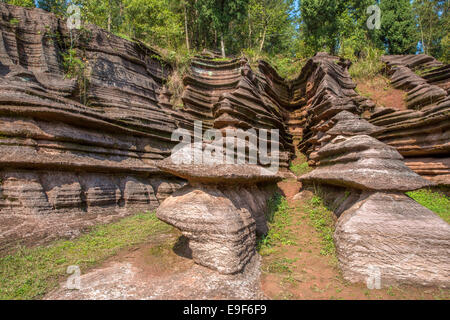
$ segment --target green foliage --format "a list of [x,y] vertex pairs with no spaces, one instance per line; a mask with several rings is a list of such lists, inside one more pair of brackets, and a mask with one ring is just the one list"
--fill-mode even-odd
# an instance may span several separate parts
[[117,253],[120,249],[129,247],[144,242],[151,236],[170,232],[171,227],[158,220],[153,212],[125,218],[115,223],[97,227],[90,232],[73,241],[58,241],[49,246],[32,248],[22,248],[14,254],[0,258],[0,299],[29,299],[42,297],[45,293],[54,288],[63,277],[67,276],[66,270],[69,265],[78,265],[82,271],[103,261],[107,258]]
[[68,78],[76,78],[81,77],[84,73],[85,68],[85,64],[78,56],[78,54],[77,49],[73,48],[69,48],[66,52],[62,53],[63,63],[63,67],[65,71],[65,77]]
[[374,48],[369,46],[363,49],[363,53],[359,59],[355,60],[349,70],[350,75],[355,79],[367,79],[372,78],[379,74],[384,68],[384,63],[380,60],[383,53],[380,49]]
[[31,8],[35,7],[35,4],[33,0],[7,0],[6,3],[13,5],[20,6],[24,7]]
[[68,2],[65,0],[37,0],[37,7],[42,9],[57,14],[55,15],[63,16],[66,12],[68,6]]
[[271,55],[261,52],[257,49],[244,49],[242,53],[249,61],[250,65],[257,68],[258,60],[264,60],[274,67],[277,72],[280,76],[289,80],[294,78],[300,74],[301,70],[306,63],[306,59],[302,59],[294,57],[290,55],[285,55],[281,54],[275,55]]
[[17,26],[20,22],[18,19],[14,18],[13,18],[9,20],[9,23],[13,26]]
[[258,250],[262,256],[271,252],[271,248],[276,245],[294,245],[294,238],[288,227],[292,224],[291,209],[285,197],[277,193],[269,200],[267,205],[268,209],[266,215],[269,226],[269,230],[268,234],[260,239],[258,243]]
[[65,71],[65,78],[76,79],[77,81],[79,94],[81,103],[87,104],[87,89],[89,84],[89,80],[86,74],[86,68],[85,59],[79,57],[79,53],[77,49],[73,48],[69,48],[66,52],[61,53],[63,67]]
[[311,169],[308,164],[307,162],[305,163],[303,163],[295,165],[291,165],[290,168],[290,169],[295,175],[300,176],[307,173],[311,171]]
[[447,55],[450,48],[445,48],[445,39],[443,44],[442,40],[446,37],[448,37],[450,25],[449,26],[448,5],[448,1],[436,0],[415,0],[413,3],[413,10],[417,23],[417,35],[421,43],[422,51],[427,54],[437,57],[445,56],[447,51]]
[[304,208],[308,214],[312,225],[319,234],[322,240],[322,248],[320,252],[323,255],[335,257],[335,247],[333,237],[335,220],[334,219],[334,214],[329,210],[325,206],[322,200],[319,196],[315,195],[310,201]]
[[450,198],[444,194],[440,192],[434,192],[428,189],[422,189],[417,191],[407,192],[407,195],[419,203],[423,206],[429,209],[439,215],[445,221],[450,224]]
[[[65,16],[67,5],[71,3],[80,5],[83,21],[93,23],[127,39],[136,38],[150,44],[174,51],[187,50],[200,51],[204,48],[219,49],[222,43],[227,54],[237,55],[244,50],[252,50],[268,56],[276,63],[280,74],[295,74],[297,62],[310,57],[319,51],[326,51],[356,61],[363,58],[369,47],[395,54],[412,53],[416,52],[419,39],[423,51],[445,62],[450,60],[449,36],[450,20],[448,13],[448,1],[438,0],[407,0],[385,1],[363,0],[244,0],[180,0],[37,0],[38,7]],[[381,30],[368,30],[366,23],[369,16],[367,12],[368,6],[378,3],[381,7]],[[8,0],[9,3],[33,7],[33,0]]]
[[382,12],[381,23],[381,38],[387,48],[388,54],[411,54],[416,52],[418,40],[416,29],[416,24],[410,0],[398,0],[394,1],[381,1],[380,8]]
[[339,0],[302,0],[300,4],[300,9],[302,21],[302,36],[307,46],[311,48],[313,52],[323,51],[327,51],[333,54],[335,53],[338,45],[339,25],[338,18],[342,11]]
[[248,34],[248,48],[258,48],[259,52],[264,50],[272,55],[282,52],[286,52],[290,50],[291,40],[296,34],[293,17],[294,4],[294,0],[250,0],[248,10],[248,19],[246,19]]
[[291,163],[290,168],[290,169],[295,175],[300,176],[307,173],[311,171],[312,169],[308,164],[306,156],[298,152],[297,155],[297,159],[298,163],[294,164]]

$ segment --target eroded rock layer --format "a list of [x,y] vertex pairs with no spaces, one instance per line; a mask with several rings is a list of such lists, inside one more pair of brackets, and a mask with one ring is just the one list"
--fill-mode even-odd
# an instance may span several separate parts
[[[182,180],[162,173],[154,163],[168,156],[175,143],[170,140],[172,131],[184,124],[186,117],[159,102],[158,98],[170,70],[154,57],[158,55],[139,43],[125,40],[92,26],[70,33],[64,21],[43,10],[22,8],[0,3],[0,226],[0,241],[2,248],[18,240],[34,239],[36,243],[64,235],[71,236],[89,225],[108,220],[112,217],[155,209],[163,199],[183,184]],[[76,80],[64,64],[70,59],[79,59],[84,67]]]
[[386,64],[391,83],[396,88],[406,90],[406,105],[408,109],[400,111],[388,108],[377,108],[370,118],[370,122],[375,125],[385,127],[375,135],[380,140],[396,148],[405,158],[406,164],[416,172],[439,185],[450,185],[450,168],[449,164],[450,144],[450,70],[448,65],[446,66],[427,55],[407,55],[405,56],[386,56],[382,58]]
[[267,233],[268,229],[265,217],[267,210],[267,204],[274,191],[275,185],[281,178],[275,174],[270,173],[264,167],[247,165],[175,165],[170,158],[159,163],[161,169],[189,180],[189,185],[175,192],[160,205],[156,212],[157,217],[180,230],[189,241],[189,247],[195,262],[224,274],[235,274],[241,272],[251,259],[256,255],[256,235],[262,236]]
[[292,142],[292,136],[285,123],[289,113],[280,104],[278,100],[273,97],[271,85],[267,83],[269,78],[273,76],[272,72],[260,67],[259,70],[252,70],[246,58],[230,60],[216,58],[205,54],[193,59],[191,67],[191,72],[184,77],[185,88],[183,93],[184,111],[194,118],[203,122],[204,129],[212,128],[224,130],[230,128],[245,131],[255,129],[257,134],[260,129],[270,130],[275,129],[279,130],[279,137],[280,167],[287,170],[294,149]]
[[[309,156],[312,153],[320,148],[323,132],[315,129],[318,126],[327,121],[342,111],[346,111],[357,114],[362,114],[364,111],[372,109],[375,105],[372,101],[359,95],[355,90],[356,85],[352,80],[348,72],[350,62],[324,53],[318,53],[308,61],[298,78],[291,83],[291,103],[296,109],[303,119],[302,123],[303,131],[303,139],[299,146],[300,151]],[[310,164],[315,164],[313,159]]]
[[318,168],[299,178],[306,187],[311,186],[322,191],[322,196],[338,217],[334,237],[338,259],[344,277],[351,282],[365,282],[382,286],[397,284],[434,285],[449,288],[450,283],[447,275],[450,269],[450,225],[436,215],[407,196],[403,192],[429,186],[431,183],[420,176],[405,165],[402,155],[394,148],[368,135],[376,133],[380,129],[346,111],[343,111],[319,127],[323,133],[320,149],[313,156]]

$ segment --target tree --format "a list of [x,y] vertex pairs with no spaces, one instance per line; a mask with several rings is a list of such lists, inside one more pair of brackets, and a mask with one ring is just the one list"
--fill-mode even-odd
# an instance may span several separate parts
[[300,3],[300,9],[302,22],[301,27],[302,37],[306,45],[310,48],[310,52],[316,52],[326,50],[333,54],[337,51],[339,39],[339,16],[342,14],[343,8],[340,0],[302,0]]
[[3,1],[9,4],[19,6],[26,7],[30,8],[35,7],[35,4],[33,0],[6,0],[8,1]]
[[54,13],[58,15],[64,15],[67,9],[68,5],[66,0],[37,0],[37,7],[50,12]]
[[250,0],[248,8],[248,30],[249,46],[253,47],[254,42],[258,42],[259,51],[263,51],[265,43],[269,43],[268,47],[270,51],[284,51],[286,47],[290,44],[291,40],[294,36],[295,29],[290,14],[293,10],[294,0]]
[[414,0],[413,5],[414,13],[416,17],[421,48],[424,53],[438,57],[443,54],[442,50],[443,50],[441,43],[443,38],[448,34],[448,26],[446,26],[445,21],[448,14],[449,1],[431,0]]
[[381,22],[381,34],[380,38],[385,45],[389,54],[414,54],[417,50],[417,44],[418,42],[415,21],[410,0],[396,0],[394,1],[381,1],[380,8],[382,13]]
[[[231,34],[230,29],[231,24],[242,20],[247,17],[247,7],[249,0],[197,0],[195,3],[195,7],[200,17],[200,21],[210,21],[214,31],[219,35],[222,55],[225,56],[225,36]],[[203,25],[207,27],[207,24]]]
[[122,28],[127,33],[135,37],[160,46],[165,46],[171,48],[176,48],[182,40],[184,27],[183,19],[183,15],[175,10],[173,3],[169,0],[124,0],[125,8],[125,22]]

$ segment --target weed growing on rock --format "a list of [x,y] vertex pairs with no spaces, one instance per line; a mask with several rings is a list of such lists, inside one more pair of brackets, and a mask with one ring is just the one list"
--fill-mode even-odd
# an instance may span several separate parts
[[382,50],[370,47],[367,47],[364,51],[360,59],[350,59],[353,63],[349,70],[350,75],[354,80],[361,79],[367,79],[372,78],[381,73],[385,67],[384,63],[380,59],[383,53]]

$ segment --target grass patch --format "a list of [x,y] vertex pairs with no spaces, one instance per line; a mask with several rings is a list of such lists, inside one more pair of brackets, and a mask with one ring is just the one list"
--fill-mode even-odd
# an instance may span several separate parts
[[329,210],[325,206],[321,198],[315,195],[310,201],[304,208],[308,214],[312,225],[319,234],[320,235],[322,248],[321,247],[320,254],[322,255],[335,257],[335,251],[336,251],[333,239],[334,227],[334,214]]
[[290,169],[295,175],[300,176],[307,173],[311,171],[311,169],[306,161],[305,163],[297,164],[292,164],[290,165]]
[[385,67],[385,65],[380,59],[383,53],[381,50],[374,48],[368,47],[364,52],[361,58],[354,61],[349,70],[350,75],[354,79],[367,79],[372,78],[381,73]]
[[291,274],[293,271],[293,263],[297,261],[297,259],[282,258],[282,259],[271,261],[273,262],[269,263],[265,269],[266,272],[273,273]]
[[406,194],[420,204],[425,207],[429,209],[437,214],[445,221],[450,224],[450,198],[443,194],[439,192],[434,192],[429,189],[423,189],[415,191],[407,192]]
[[97,264],[114,255],[121,249],[135,245],[146,241],[150,235],[167,233],[172,230],[170,226],[158,220],[153,212],[125,218],[115,223],[96,227],[90,232],[75,240],[69,241],[64,240],[58,241],[47,247],[21,248],[14,254],[0,258],[0,299],[34,299],[39,298],[52,289],[67,275],[66,270],[69,265],[78,265],[82,271]]
[[257,248],[261,255],[268,255],[273,253],[276,251],[275,246],[291,245],[295,244],[294,240],[295,240],[289,228],[292,224],[291,209],[285,197],[277,193],[268,202],[268,211],[266,216],[269,226],[269,230],[268,234],[259,240]]
[[314,169],[309,166],[307,159],[305,155],[299,152],[296,152],[296,158],[290,165],[290,171],[294,173],[295,175],[300,176],[309,172],[313,170]]

